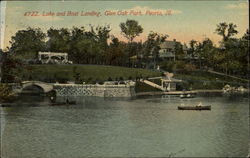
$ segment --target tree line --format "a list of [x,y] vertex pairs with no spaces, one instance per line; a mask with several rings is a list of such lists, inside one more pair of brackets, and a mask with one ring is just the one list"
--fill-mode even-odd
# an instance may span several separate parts
[[63,52],[67,52],[70,60],[77,64],[89,64],[112,65],[132,67],[142,67],[144,68],[152,64],[155,69],[155,65],[159,65],[164,69],[168,71],[173,71],[176,69],[185,69],[189,70],[207,68],[228,74],[244,76],[248,75],[249,59],[249,29],[241,38],[237,38],[234,36],[238,33],[236,24],[222,22],[217,25],[214,32],[222,37],[219,46],[216,47],[212,40],[206,38],[200,42],[193,40],[189,41],[189,46],[186,52],[183,50],[183,46],[180,42],[176,42],[175,49],[176,60],[172,61],[166,60],[159,57],[160,44],[168,38],[167,34],[163,35],[152,31],[148,34],[147,39],[143,42],[136,42],[133,40],[143,32],[143,28],[136,20],[128,20],[125,22],[120,23],[121,34],[129,41],[127,42],[121,41],[116,37],[110,33],[112,28],[108,25],[102,26],[95,26],[89,25],[89,28],[81,27],[74,27],[70,29],[66,28],[49,28],[45,34],[40,28],[29,28],[17,31],[15,35],[11,37],[10,46],[7,51],[14,56],[24,59],[31,58],[36,58],[38,51]]

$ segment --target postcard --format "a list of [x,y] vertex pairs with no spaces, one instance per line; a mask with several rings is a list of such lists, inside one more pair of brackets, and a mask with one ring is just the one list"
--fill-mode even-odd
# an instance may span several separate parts
[[125,1],[121,0],[79,1],[61,0],[63,1],[0,1],[1,10],[0,19],[1,23],[0,58],[0,101],[1,141],[0,158],[33,158],[37,157],[52,158],[115,157],[250,157],[249,130],[249,2],[245,0],[201,1],[182,0],[178,1],[158,0]]

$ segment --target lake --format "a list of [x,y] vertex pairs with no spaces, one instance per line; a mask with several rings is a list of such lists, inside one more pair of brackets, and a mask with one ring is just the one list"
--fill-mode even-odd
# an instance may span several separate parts
[[[107,157],[247,157],[249,150],[249,99],[247,95],[238,95],[204,94],[191,99],[181,99],[175,96],[155,97],[149,97],[129,99],[112,99],[97,97],[87,97],[69,98],[77,101],[77,105],[65,106],[49,106],[49,100],[47,97],[35,96],[24,96],[11,107],[1,107],[1,153],[2,157],[15,158],[32,158],[36,157],[51,158]],[[183,111],[177,110],[177,106],[182,104],[189,105],[196,105],[200,102],[212,106],[212,111]],[[66,98],[56,98],[63,101]]]

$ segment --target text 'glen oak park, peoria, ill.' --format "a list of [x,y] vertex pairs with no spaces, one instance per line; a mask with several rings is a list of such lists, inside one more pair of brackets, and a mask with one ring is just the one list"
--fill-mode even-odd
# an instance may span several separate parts
[[41,11],[43,12],[35,11],[28,11],[24,13],[24,16],[94,16],[99,17],[104,15],[105,16],[167,16],[172,15],[172,10],[142,10],[105,10],[104,12],[96,11],[60,11],[56,12],[52,11]]

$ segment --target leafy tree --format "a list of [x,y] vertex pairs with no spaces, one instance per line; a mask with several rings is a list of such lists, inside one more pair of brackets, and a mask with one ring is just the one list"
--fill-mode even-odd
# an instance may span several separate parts
[[223,42],[227,41],[230,38],[237,34],[239,32],[236,29],[237,25],[236,25],[232,23],[227,24],[226,22],[223,22],[218,24],[216,29],[215,32],[219,35],[221,35],[223,39]]
[[243,37],[238,39],[234,38],[230,38],[227,42],[225,42],[226,59],[228,60],[224,61],[227,63],[228,68],[228,72],[233,74],[236,75],[240,75],[243,77],[247,77],[248,73],[249,63],[249,31],[247,30]]
[[148,56],[153,56],[154,58],[158,58],[158,54],[160,49],[160,44],[164,42],[167,39],[168,35],[164,35],[156,33],[151,31],[148,35],[147,39],[143,44],[143,56],[147,59],[150,57]]
[[125,66],[126,64],[126,62],[128,58],[128,56],[126,56],[126,46],[128,46],[124,43],[120,42],[118,38],[114,37],[113,36],[109,47],[109,48],[105,54],[105,63],[109,65],[120,65]]
[[235,24],[231,23],[227,24],[228,23],[224,22],[219,24],[218,23],[215,33],[222,36],[221,47],[219,50],[220,55],[219,56],[224,58],[222,59],[219,67],[222,68],[225,73],[230,73],[235,71],[235,69],[240,67],[239,62],[236,62],[238,54],[238,48],[240,43],[238,39],[232,37],[238,33],[238,32],[236,29],[237,26]]
[[243,35],[242,39],[248,41],[249,41],[249,29],[247,29],[245,34]]
[[93,27],[95,26],[90,26],[90,31],[86,31],[83,27],[79,28],[75,27],[71,30],[71,34],[69,44],[70,48],[69,57],[72,60],[76,63],[98,64],[100,64],[104,63],[104,55],[108,48],[108,40],[110,36],[109,33],[111,30],[109,26],[108,25],[106,26],[101,26]]
[[180,42],[176,42],[175,45],[174,49],[177,61],[178,60],[180,60],[184,58],[185,54],[184,53],[183,46]]
[[133,20],[128,20],[124,23],[120,23],[120,25],[121,31],[125,38],[126,37],[129,41],[130,43],[132,42],[134,38],[143,32],[143,28],[139,25],[137,21]]
[[25,30],[19,30],[15,35],[11,37],[11,41],[10,42],[11,46],[9,49],[10,52],[15,54],[17,56],[21,56],[28,55],[28,57],[30,56],[34,58],[35,57],[37,52],[45,49],[45,42],[46,34],[42,32],[40,28],[31,28],[29,27]]
[[14,93],[11,91],[10,87],[9,87],[5,84],[0,83],[0,102],[3,102],[10,99],[13,95],[14,97]]
[[86,63],[87,54],[83,50],[87,48],[83,48],[87,46],[86,45],[83,41],[84,41],[85,33],[85,28],[83,27],[80,28],[74,27],[71,30],[71,34],[69,42],[69,46],[70,52],[68,52],[69,54],[69,59],[73,61],[74,63],[78,63],[78,64],[82,63]]
[[197,41],[193,40],[191,40],[189,44],[190,46],[187,52],[189,59],[190,64],[193,60],[194,62],[194,59],[198,57],[199,51],[198,53],[199,49],[199,45]]
[[12,56],[8,56],[4,62],[3,61],[2,70],[2,82],[5,83],[14,83],[21,82],[22,78],[22,72],[24,72],[25,68],[24,64],[22,63],[20,59],[15,58]]
[[96,62],[97,64],[101,64],[104,63],[104,55],[108,48],[108,40],[110,37],[110,33],[111,29],[109,25],[104,25],[106,26],[98,26],[94,29],[93,25],[92,27],[91,25],[91,31],[96,39],[96,48],[99,48],[96,51],[96,57],[97,61]]
[[68,29],[67,28],[55,29],[51,28],[47,31],[48,41],[46,43],[46,47],[48,51],[57,52],[69,52],[69,47],[70,33]]
[[216,53],[215,49],[216,49],[212,41],[208,38],[204,39],[201,43],[200,42],[198,46],[199,52],[199,59],[202,60],[204,66],[205,65],[209,67],[214,67],[216,62],[218,62],[218,59],[216,59],[216,54],[214,53]]

